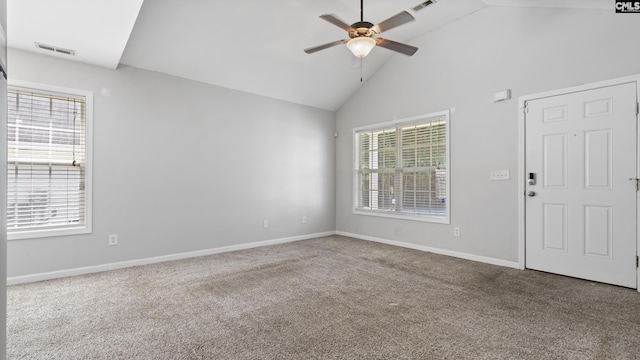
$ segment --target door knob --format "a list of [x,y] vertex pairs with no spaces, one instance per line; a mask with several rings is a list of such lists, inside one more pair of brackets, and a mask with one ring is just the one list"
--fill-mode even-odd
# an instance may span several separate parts
[[535,196],[536,193],[533,191],[528,191],[527,194],[527,196],[531,197]]

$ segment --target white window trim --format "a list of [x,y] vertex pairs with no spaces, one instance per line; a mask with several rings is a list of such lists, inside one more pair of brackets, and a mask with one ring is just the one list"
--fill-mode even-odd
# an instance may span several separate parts
[[61,236],[75,235],[92,233],[92,169],[93,157],[92,153],[93,143],[93,92],[25,81],[9,79],[8,86],[26,88],[48,92],[58,93],[81,96],[85,97],[86,112],[85,117],[86,144],[85,155],[86,159],[85,170],[85,211],[84,216],[85,222],[84,226],[71,227],[36,230],[27,230],[7,232],[7,240],[17,240]]
[[[450,224],[451,215],[450,210],[451,203],[450,188],[450,113],[449,109],[437,112],[405,118],[400,119],[396,119],[392,121],[380,123],[358,127],[353,129],[352,134],[352,192],[353,195],[352,202],[353,215],[359,215],[398,219],[445,224]],[[370,211],[357,208],[358,196],[358,189],[357,178],[353,167],[356,157],[355,137],[357,132],[392,126],[397,126],[406,123],[416,122],[422,120],[427,120],[433,118],[442,118],[445,117],[446,139],[446,167],[447,171],[446,182],[446,200],[445,204],[446,212],[446,216],[419,215],[403,213],[385,212],[378,210],[374,210]]]

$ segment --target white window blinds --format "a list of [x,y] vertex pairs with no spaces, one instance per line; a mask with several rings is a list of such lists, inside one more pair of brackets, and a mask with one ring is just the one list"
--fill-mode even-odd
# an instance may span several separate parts
[[448,144],[448,111],[396,123],[392,125],[368,127],[364,129],[354,129],[355,153],[355,200],[354,208],[356,212],[418,218],[424,220],[448,223],[449,215],[448,199],[449,195],[449,186],[448,171],[449,167]]
[[7,229],[9,233],[13,231],[58,229],[85,226],[87,218],[86,183],[86,132],[87,109],[85,97],[23,88],[8,87],[8,150]]

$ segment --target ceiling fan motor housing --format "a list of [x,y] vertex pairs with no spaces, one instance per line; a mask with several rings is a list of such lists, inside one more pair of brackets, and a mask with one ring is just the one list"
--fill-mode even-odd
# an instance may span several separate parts
[[[355,56],[362,58],[366,56],[374,46],[379,46],[411,57],[419,48],[382,38],[374,38],[374,36],[416,19],[408,11],[403,11],[387,19],[376,25],[369,22],[364,21],[361,0],[361,14],[360,21],[349,25],[334,14],[325,14],[320,16],[320,18],[346,31],[351,39],[339,40],[335,41],[315,47],[304,49],[305,53],[309,54],[345,43]],[[436,1],[430,0],[425,2],[425,6]]]
[[351,28],[356,29],[353,31],[349,31],[349,35],[351,38],[362,37],[371,37],[377,33],[372,29],[374,25],[374,24],[365,21],[361,21],[355,23],[351,25]]

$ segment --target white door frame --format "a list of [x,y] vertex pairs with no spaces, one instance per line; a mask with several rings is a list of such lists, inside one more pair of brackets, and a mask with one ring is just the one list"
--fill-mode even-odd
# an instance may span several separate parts
[[[588,90],[609,86],[631,83],[635,83],[636,87],[636,103],[640,102],[640,74],[630,76],[555,90],[522,96],[518,98],[519,115],[518,113],[518,222],[518,264],[520,269],[525,269],[525,228],[526,224],[525,197],[526,168],[525,153],[525,146],[526,144],[524,102],[532,100]],[[636,252],[640,251],[640,216],[640,211],[637,212]],[[640,268],[636,268],[637,282],[637,291],[640,292]],[[636,145],[637,160],[640,162],[640,147]],[[637,172],[636,177],[640,178],[640,163],[637,165]],[[637,192],[637,204],[640,204],[640,192]],[[640,143],[640,126],[639,124],[637,138]],[[635,119],[638,121],[638,114]]]

